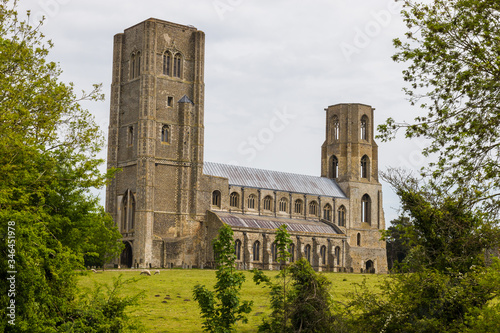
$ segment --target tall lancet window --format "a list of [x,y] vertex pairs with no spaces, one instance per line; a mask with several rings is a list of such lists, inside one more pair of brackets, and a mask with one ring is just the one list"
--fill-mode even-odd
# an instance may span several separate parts
[[369,161],[367,155],[364,155],[361,160],[360,169],[360,174],[361,178],[368,178],[368,167]]
[[135,225],[135,214],[136,206],[135,199],[133,193],[129,190],[127,190],[124,195],[122,201],[122,231],[125,232],[134,229]]
[[333,139],[335,140],[339,140],[340,134],[340,127],[339,120],[337,116],[333,116],[332,119],[332,123]]
[[167,51],[163,55],[163,74],[166,75],[170,76],[171,74],[171,64],[172,58],[171,53]]
[[335,179],[338,178],[339,174],[338,172],[339,164],[337,157],[334,155],[332,155],[331,158],[331,178]]
[[173,76],[179,78],[181,78],[181,73],[182,57],[180,53],[177,53],[174,57],[173,72]]
[[361,221],[366,223],[370,223],[371,217],[371,200],[368,194],[364,194],[366,195],[363,195],[361,205]]
[[360,129],[361,135],[361,140],[368,140],[368,118],[365,114],[361,119]]

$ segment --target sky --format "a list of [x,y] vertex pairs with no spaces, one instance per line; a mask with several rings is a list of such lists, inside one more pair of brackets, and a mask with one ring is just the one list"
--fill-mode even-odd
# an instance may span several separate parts
[[[396,52],[391,41],[397,37],[402,38],[406,29],[400,16],[398,4],[391,0],[317,0],[308,2],[296,0],[141,0],[20,0],[19,11],[31,10],[31,21],[46,17],[41,31],[55,44],[49,58],[59,63],[63,73],[60,80],[75,83],[76,91],[85,90],[90,91],[93,83],[102,83],[106,98],[104,102],[83,103],[90,110],[107,138],[112,61],[113,36],[127,28],[151,17],[195,27],[205,32],[205,134],[204,159],[208,161],[310,175],[320,176],[321,146],[325,138],[325,107],[340,103],[363,103],[375,108],[375,124],[382,124],[389,116],[399,121],[411,121],[418,111],[411,107],[403,91],[402,71],[406,65],[393,62],[390,57]],[[396,167],[418,170],[427,162],[420,153],[425,143],[420,140],[409,140],[398,134],[396,141],[378,142],[379,148],[379,170]],[[386,223],[399,216],[399,200],[388,185],[382,181]],[[99,193],[104,203],[104,193],[102,189]]]

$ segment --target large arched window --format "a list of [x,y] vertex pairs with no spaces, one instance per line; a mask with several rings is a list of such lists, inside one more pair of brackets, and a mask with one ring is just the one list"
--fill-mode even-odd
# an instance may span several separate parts
[[288,200],[285,198],[281,198],[279,202],[279,211],[282,212],[287,212],[288,204]]
[[305,246],[304,253],[305,258],[310,264],[311,260],[311,247],[309,244]]
[[366,155],[365,155],[361,158],[360,169],[360,174],[361,178],[368,178],[369,160],[368,156]]
[[321,260],[321,264],[324,265],[326,264],[326,256],[327,258],[326,251],[326,247],[324,244],[322,247],[321,245],[320,252]]
[[335,247],[335,261],[337,266],[340,265],[340,256],[341,252],[340,247],[336,246],[338,247]]
[[171,74],[171,66],[172,56],[170,52],[168,51],[166,51],[163,55],[163,74],[166,75],[170,76]]
[[331,221],[331,213],[332,209],[330,204],[326,204],[323,209],[323,219],[329,221]]
[[263,201],[263,209],[266,210],[272,210],[272,197],[270,196],[266,196]]
[[344,227],[346,224],[346,210],[344,206],[343,205],[339,207],[338,212],[338,225]]
[[336,115],[332,117],[332,132],[333,140],[339,140],[340,134],[340,129],[339,120],[337,116]]
[[214,190],[212,194],[212,206],[219,208],[221,207],[221,192],[218,190]]
[[255,241],[253,245],[253,260],[255,261],[259,261],[260,259],[260,243],[259,241]]
[[135,198],[131,190],[127,190],[124,195],[122,201],[122,231],[125,232],[134,229],[135,225],[135,211],[136,207]]
[[167,125],[163,125],[161,131],[161,142],[164,143],[168,143],[169,141],[169,126]]
[[256,196],[254,194],[250,194],[248,198],[248,208],[251,209],[255,209],[255,204]]
[[339,174],[339,165],[337,157],[334,155],[332,155],[330,159],[331,171],[331,178],[335,179],[338,178]]
[[241,244],[242,244],[240,240],[238,238],[235,242],[235,252],[236,260],[240,260],[241,258]]
[[294,262],[295,256],[295,246],[292,242],[292,244],[290,244],[289,249],[288,248],[290,255],[290,262]]
[[364,194],[366,195],[363,195],[361,203],[361,221],[363,222],[370,223],[371,219],[371,200],[368,194]]
[[318,203],[315,201],[311,201],[309,204],[309,214],[313,216],[317,216],[318,214]]
[[182,57],[180,53],[177,53],[174,57],[173,72],[173,76],[179,78],[181,78],[182,62]]
[[302,214],[303,201],[301,199],[297,199],[296,201],[295,199],[294,208],[294,213],[301,214]]
[[239,194],[236,192],[232,192],[230,196],[230,206],[233,207],[239,207]]
[[365,115],[364,114],[361,118],[360,129],[361,136],[361,140],[368,140],[368,117]]

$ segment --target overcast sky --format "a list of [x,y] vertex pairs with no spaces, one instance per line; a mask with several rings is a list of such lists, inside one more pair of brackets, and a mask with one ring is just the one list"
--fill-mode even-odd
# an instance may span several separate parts
[[[320,175],[320,148],[325,138],[325,107],[339,103],[363,103],[375,107],[375,124],[383,123],[389,116],[399,120],[411,120],[414,114],[402,91],[403,83],[401,71],[405,66],[393,62],[390,57],[394,52],[391,39],[403,36],[405,29],[393,0],[317,0],[308,2],[296,0],[168,0],[140,1],[120,0],[21,0],[20,9],[31,9],[32,18],[47,17],[42,31],[56,44],[50,57],[59,63],[64,72],[61,80],[74,82],[78,90],[90,90],[92,83],[103,83],[106,102],[84,104],[95,116],[106,136],[109,119],[109,95],[111,76],[113,35],[135,24],[151,17],[193,26],[206,33],[205,84],[205,160],[310,175]],[[384,143],[379,141],[379,170],[385,170],[388,166],[419,169],[425,162],[420,153],[422,144],[417,141],[410,141],[401,137],[396,142]],[[384,183],[384,208],[387,223],[397,217],[398,199]]]

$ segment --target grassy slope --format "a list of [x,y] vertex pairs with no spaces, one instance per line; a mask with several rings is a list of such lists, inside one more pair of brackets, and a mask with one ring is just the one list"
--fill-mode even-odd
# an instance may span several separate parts
[[[161,274],[143,277],[143,279],[133,284],[127,285],[122,295],[132,295],[144,291],[146,296],[138,305],[133,307],[132,317],[138,318],[144,325],[147,331],[154,332],[181,332],[185,333],[202,332],[198,305],[192,296],[192,289],[195,284],[202,284],[211,289],[215,282],[215,270],[181,270],[175,269],[173,270],[161,270]],[[268,305],[267,288],[253,284],[251,273],[245,271],[246,281],[243,285],[242,292],[242,300],[254,300],[252,311],[248,316],[249,322],[245,324],[238,323],[237,332],[256,332],[256,328],[270,311]],[[374,286],[384,277],[379,275],[371,275],[332,273],[324,273],[332,282],[331,292],[336,300],[342,301],[346,292],[353,291],[356,283],[361,283],[366,276],[368,286]],[[124,270],[122,271],[107,271],[80,277],[79,283],[81,287],[92,288],[95,282],[111,284],[113,278],[123,274],[124,278],[139,277],[139,271]],[[276,275],[277,271],[265,272],[270,275]]]

